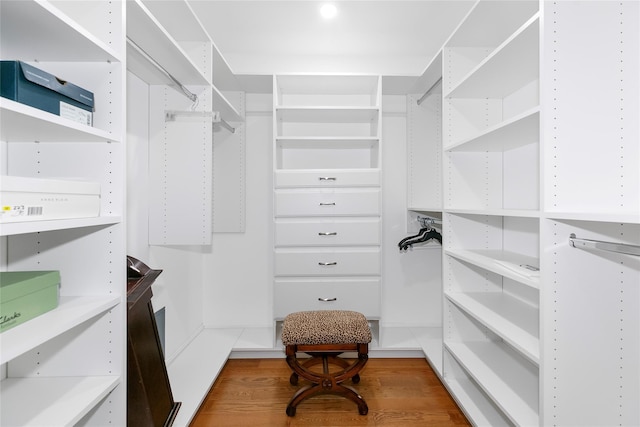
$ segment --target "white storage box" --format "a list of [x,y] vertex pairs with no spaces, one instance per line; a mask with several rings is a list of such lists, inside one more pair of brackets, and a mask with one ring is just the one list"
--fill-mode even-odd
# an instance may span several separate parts
[[0,223],[94,217],[99,216],[100,212],[100,183],[94,182],[53,179],[46,179],[9,176],[1,176],[0,181]]

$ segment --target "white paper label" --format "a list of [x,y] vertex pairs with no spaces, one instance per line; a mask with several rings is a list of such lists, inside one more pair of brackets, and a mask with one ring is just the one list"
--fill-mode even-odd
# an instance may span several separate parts
[[82,109],[61,101],[60,104],[60,117],[61,117],[80,123],[90,126],[92,126],[92,112]]

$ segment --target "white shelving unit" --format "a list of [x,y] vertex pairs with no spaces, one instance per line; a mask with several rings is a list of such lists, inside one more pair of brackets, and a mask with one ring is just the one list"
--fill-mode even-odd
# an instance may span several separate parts
[[444,237],[443,274],[444,308],[443,335],[445,364],[443,376],[445,383],[474,423],[480,425],[539,425],[540,302],[540,190],[539,154],[540,150],[539,59],[540,18],[537,1],[511,2],[478,1],[444,46],[442,53],[443,97],[443,231]]
[[101,183],[101,208],[99,217],[93,218],[15,223],[0,225],[0,265],[4,271],[37,270],[59,270],[61,274],[60,301],[58,308],[0,334],[1,352],[0,389],[1,425],[124,425],[126,421],[126,308],[124,302],[126,272],[124,211],[125,47],[124,29],[125,1],[94,1],[90,7],[55,1],[3,1],[0,5],[0,50],[3,60],[20,60],[31,63],[44,70],[94,92],[96,103],[93,127],[84,126],[49,113],[5,99],[0,99],[0,169],[2,175],[65,179],[80,178]]
[[381,155],[381,78],[376,76],[303,75],[276,75],[274,79],[274,212],[275,218],[274,319],[277,323],[289,312],[314,309],[350,309],[363,312],[368,318],[376,320],[380,317]]
[[[639,27],[638,2],[516,2],[479,0],[457,28],[421,80],[423,89],[443,75],[443,109],[431,108],[431,117],[412,124],[424,140],[422,125],[442,115],[442,206],[444,231],[443,272],[443,368],[439,375],[474,425],[638,425],[640,418],[638,385],[640,272],[636,255],[571,246],[569,237],[640,247],[639,144],[638,112]],[[422,211],[438,212],[438,202],[410,189],[409,215]],[[426,173],[416,166],[429,155],[428,144],[423,140],[410,150],[409,169],[424,180]],[[418,109],[409,103],[410,119]],[[595,26],[608,30],[594,33]]]

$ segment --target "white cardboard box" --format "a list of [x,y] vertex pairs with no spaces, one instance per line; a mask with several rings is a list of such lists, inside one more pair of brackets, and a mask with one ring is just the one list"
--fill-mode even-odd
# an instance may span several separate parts
[[54,179],[46,179],[10,176],[0,176],[0,223],[78,218],[97,217],[100,213],[100,184],[95,182]]

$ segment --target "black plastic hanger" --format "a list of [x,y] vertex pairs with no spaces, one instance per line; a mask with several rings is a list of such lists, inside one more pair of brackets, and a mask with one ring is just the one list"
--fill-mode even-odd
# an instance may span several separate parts
[[403,239],[399,245],[400,249],[405,251],[414,244],[428,241],[432,239],[436,239],[442,245],[442,235],[434,229],[429,228],[425,233],[418,234],[418,235]]
[[429,227],[424,227],[415,235],[407,237],[403,239],[398,243],[398,247],[402,249],[402,248],[407,241],[418,238],[422,237],[424,233],[425,234],[427,233],[432,229]]

